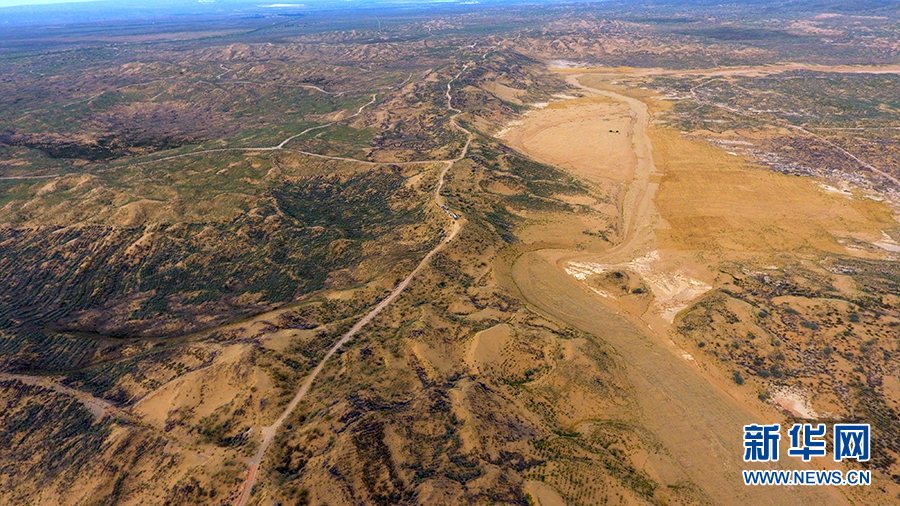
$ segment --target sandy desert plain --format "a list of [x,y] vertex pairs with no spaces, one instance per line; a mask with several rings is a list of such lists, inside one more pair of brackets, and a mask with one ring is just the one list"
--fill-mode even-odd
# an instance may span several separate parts
[[[737,439],[722,436],[739,421],[755,417],[772,423],[781,419],[781,414],[757,405],[755,392],[738,387],[728,373],[706,363],[697,343],[677,334],[673,325],[676,315],[712,289],[732,284],[722,266],[736,263],[771,270],[782,268],[785,262],[801,262],[813,251],[844,253],[838,237],[855,237],[874,244],[883,238],[885,229],[896,230],[895,212],[883,204],[824,191],[820,182],[771,172],[721,148],[689,138],[677,130],[653,123],[653,112],[669,109],[662,97],[617,87],[612,83],[623,75],[581,70],[561,70],[571,85],[584,92],[584,97],[562,97],[534,111],[501,132],[501,139],[537,160],[566,169],[610,199],[588,203],[608,216],[617,216],[623,229],[610,231],[619,239],[612,248],[530,248],[512,263],[509,282],[530,304],[584,331],[604,336],[633,371],[632,381],[643,412],[654,414],[644,422],[660,433],[682,435],[675,451],[678,464],[694,472],[712,474],[697,481],[726,482],[722,468],[704,467],[698,457],[724,459]],[[576,236],[593,225],[585,222],[566,223],[549,218],[551,231],[539,225],[522,233],[524,243],[554,243],[561,236]],[[816,409],[815,384],[811,388],[772,398],[772,405],[799,418],[816,418]],[[739,487],[715,490],[717,502],[755,502],[761,494]],[[794,490],[791,498],[766,498],[777,503],[802,502]],[[734,454],[726,469],[742,469],[741,456]],[[810,504],[838,502],[836,497],[807,498]],[[739,318],[751,316],[752,308],[735,304]],[[597,161],[597,152],[608,155]]]

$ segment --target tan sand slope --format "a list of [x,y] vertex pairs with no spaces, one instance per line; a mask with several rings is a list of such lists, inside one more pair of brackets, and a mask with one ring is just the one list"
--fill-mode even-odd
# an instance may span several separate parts
[[[734,504],[757,505],[786,504],[807,505],[844,504],[845,500],[836,490],[825,488],[745,487],[740,476],[740,469],[757,467],[742,461],[741,426],[763,420],[703,378],[690,363],[662,344],[653,336],[637,330],[629,321],[605,308],[599,297],[537,253],[526,253],[514,264],[512,275],[516,286],[527,301],[540,311],[599,337],[612,344],[627,364],[629,378],[635,389],[643,423],[657,434],[679,466],[716,504]],[[798,465],[795,461],[781,460],[779,466]]]

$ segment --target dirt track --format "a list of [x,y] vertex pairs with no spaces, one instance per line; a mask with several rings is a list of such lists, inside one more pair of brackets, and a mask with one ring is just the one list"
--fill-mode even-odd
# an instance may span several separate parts
[[109,401],[94,396],[87,392],[76,390],[45,377],[13,374],[0,373],[0,381],[17,380],[25,384],[38,386],[52,390],[73,397],[83,404],[98,420],[106,414],[112,412],[117,408]]
[[[304,381],[300,388],[280,416],[272,425],[262,428],[263,439],[257,451],[248,463],[249,467],[247,475],[239,490],[238,495],[234,503],[235,506],[245,506],[250,498],[255,484],[258,478],[261,461],[279,429],[311,388],[313,383],[326,365],[329,359],[406,289],[416,275],[427,266],[433,256],[459,234],[465,219],[452,220],[450,228],[444,240],[436,246],[423,258],[412,272],[395,287],[391,293],[346,332],[332,347]],[[448,83],[447,100],[448,109],[458,113],[450,119],[453,126],[467,135],[467,141],[457,158],[445,161],[445,166],[439,176],[434,193],[434,200],[439,207],[446,202],[441,194],[445,181],[445,176],[454,163],[464,158],[472,141],[473,133],[460,126],[455,119],[462,112],[452,107],[450,92],[451,83],[469,66],[467,65]]]
[[[414,277],[430,262],[431,258],[457,235],[461,228],[461,221],[453,221],[449,232],[444,240],[427,254],[410,274],[394,288],[390,295],[383,300],[360,320],[332,346],[313,371],[309,374],[299,390],[280,416],[273,424],[262,429],[263,439],[256,454],[250,460],[248,473],[242,486],[234,506],[244,506],[249,499],[258,477],[260,463],[266,451],[280,428],[291,413],[311,389],[313,383],[324,368],[330,358],[358,333],[365,326],[407,288]],[[439,182],[435,191],[435,200],[439,205],[443,205],[443,198],[440,194],[445,175],[454,162],[448,162],[440,175]]]

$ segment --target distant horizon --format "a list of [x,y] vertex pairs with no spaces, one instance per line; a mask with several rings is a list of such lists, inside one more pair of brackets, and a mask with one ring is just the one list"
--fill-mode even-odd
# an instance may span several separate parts
[[183,20],[188,17],[225,18],[235,16],[281,15],[312,15],[318,12],[333,11],[347,12],[374,9],[393,9],[476,8],[475,3],[482,7],[506,3],[539,2],[543,3],[566,2],[571,0],[342,0],[133,0],[126,2],[115,2],[111,0],[0,0],[0,28],[9,28],[76,24],[138,20],[149,23],[153,20],[176,17]]
[[[111,0],[0,0],[0,8],[9,7],[41,6],[59,4],[86,3],[91,3],[108,2]],[[233,4],[237,2],[226,0],[182,0],[181,3],[187,5],[201,3],[224,3]],[[264,0],[259,2],[254,2],[254,0],[246,0],[243,3],[250,5],[262,4],[267,5],[271,3],[280,3],[278,2],[268,2]],[[179,3],[177,2],[168,1],[159,3]],[[299,1],[295,3],[299,5],[303,3]]]
[[[143,1],[137,3],[145,6],[150,5],[160,7],[164,5],[180,5],[185,6],[203,4],[218,4],[223,6],[262,7],[276,8],[283,7],[307,7],[317,4],[328,4],[329,0],[213,0],[167,0],[156,4]],[[47,6],[65,4],[90,3],[111,3],[111,0],[0,0],[0,8],[16,7]],[[439,0],[401,1],[397,3],[413,4],[418,3],[424,5],[428,4],[447,3],[496,3],[491,0],[483,0],[472,2],[466,2],[466,0]],[[333,3],[383,3],[376,0],[372,2],[350,0],[334,0]]]
[[45,5],[69,3],[82,3],[102,1],[104,0],[0,0],[0,8],[22,6],[41,5]]
[[[219,3],[233,5],[237,3],[242,3],[249,6],[262,7],[302,7],[309,3],[323,3],[319,0],[261,0],[257,1],[251,0],[238,1],[232,0],[183,0],[180,2],[165,2],[168,3],[181,3],[186,5],[193,4],[205,4]],[[89,3],[108,2],[111,0],[0,0],[0,8],[11,7],[41,6],[58,4]],[[441,0],[425,0],[419,3],[427,4],[441,2]],[[445,2],[451,2],[456,0],[442,0]],[[351,3],[354,0],[344,0]],[[461,2],[465,0],[458,0]]]

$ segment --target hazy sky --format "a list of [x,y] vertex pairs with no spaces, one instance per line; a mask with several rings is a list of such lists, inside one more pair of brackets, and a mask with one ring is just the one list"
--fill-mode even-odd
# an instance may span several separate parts
[[7,7],[21,5],[53,4],[60,3],[85,2],[88,1],[97,1],[95,0],[0,0],[0,7]]

